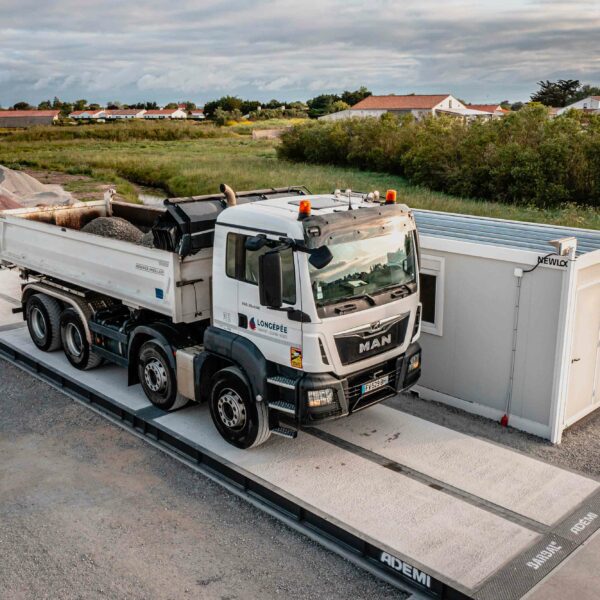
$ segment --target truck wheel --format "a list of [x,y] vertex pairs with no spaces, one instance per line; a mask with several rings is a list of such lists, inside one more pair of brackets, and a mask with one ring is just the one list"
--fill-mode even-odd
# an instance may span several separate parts
[[60,324],[61,306],[57,300],[44,294],[34,294],[27,299],[26,306],[26,319],[29,332],[32,340],[37,347],[42,350],[48,352],[57,350],[61,347],[60,328]]
[[88,370],[97,367],[102,361],[101,357],[92,352],[90,345],[87,340],[85,328],[79,315],[75,309],[71,308],[67,308],[63,312],[60,318],[60,334],[64,352],[71,365],[80,370]]
[[154,341],[150,340],[141,345],[138,357],[138,376],[144,392],[153,405],[165,411],[175,410],[186,405],[190,401],[177,392],[177,386],[176,375],[160,345]]
[[258,402],[252,401],[252,394],[240,370],[234,367],[228,367],[216,373],[212,381],[210,399],[210,410],[213,421],[221,436],[229,443],[240,448],[251,448],[263,444],[270,436],[268,409],[264,401]]

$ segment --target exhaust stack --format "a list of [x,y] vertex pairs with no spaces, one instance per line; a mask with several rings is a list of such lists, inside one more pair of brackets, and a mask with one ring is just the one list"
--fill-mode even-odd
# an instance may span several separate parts
[[227,207],[232,207],[237,205],[237,199],[235,193],[231,187],[226,184],[222,183],[220,186],[220,191],[225,195]]

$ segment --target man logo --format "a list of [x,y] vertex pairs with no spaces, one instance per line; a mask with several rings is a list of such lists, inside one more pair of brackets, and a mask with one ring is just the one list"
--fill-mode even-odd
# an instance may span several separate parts
[[365,341],[364,343],[360,343],[359,348],[359,354],[381,348],[388,345],[392,343],[392,334],[387,334],[380,337]]

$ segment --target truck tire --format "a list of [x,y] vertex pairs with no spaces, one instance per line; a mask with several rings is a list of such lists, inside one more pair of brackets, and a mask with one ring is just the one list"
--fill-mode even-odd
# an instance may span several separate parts
[[48,352],[57,350],[61,347],[60,324],[61,306],[57,300],[44,294],[33,294],[28,299],[26,303],[26,321],[31,338],[34,343],[40,350]]
[[271,433],[269,426],[268,408],[264,401],[256,402],[252,400],[252,394],[240,370],[235,367],[228,367],[216,373],[212,379],[210,397],[210,410],[213,421],[218,431],[225,440],[236,447],[245,449],[259,446],[268,440]]
[[67,308],[62,313],[60,319],[60,335],[62,342],[64,352],[71,365],[80,370],[89,370],[95,368],[102,362],[102,358],[94,353],[86,337],[86,331],[82,321],[77,311],[72,308]]
[[185,406],[190,400],[178,393],[176,375],[167,358],[162,347],[152,339],[142,344],[139,351],[137,363],[139,380],[147,397],[154,406],[166,411],[176,410]]

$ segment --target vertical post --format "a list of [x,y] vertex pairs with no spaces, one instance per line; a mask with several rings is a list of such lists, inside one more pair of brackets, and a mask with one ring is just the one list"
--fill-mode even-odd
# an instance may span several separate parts
[[550,426],[551,432],[550,441],[555,444],[561,444],[564,421],[565,405],[567,400],[574,318],[576,302],[576,241],[569,251],[567,268],[563,275],[560,306],[560,314],[557,333],[557,345],[555,357],[550,420]]

